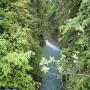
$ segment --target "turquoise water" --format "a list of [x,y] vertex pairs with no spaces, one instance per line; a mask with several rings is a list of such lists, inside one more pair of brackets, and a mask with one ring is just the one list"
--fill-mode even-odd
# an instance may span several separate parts
[[[49,64],[48,66],[50,69],[48,72],[48,74],[47,72],[43,78],[42,84],[40,90],[63,90],[63,84],[62,79],[58,78],[57,76],[59,73],[57,69],[57,64],[55,63],[51,63],[53,64]],[[43,53],[43,57],[47,58],[48,60],[50,56],[55,57],[53,58],[57,61],[61,60],[60,59],[61,54],[60,56],[60,50],[57,42],[49,43],[51,42],[46,42],[46,44],[43,48],[42,55]]]

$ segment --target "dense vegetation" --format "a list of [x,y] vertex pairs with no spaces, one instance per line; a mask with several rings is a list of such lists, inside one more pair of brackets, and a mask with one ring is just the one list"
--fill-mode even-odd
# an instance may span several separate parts
[[89,90],[90,88],[90,0],[83,0],[80,6],[79,11],[77,14],[77,16],[73,18],[69,19],[65,21],[64,26],[63,24],[60,28],[59,26],[60,30],[60,37],[59,41],[60,40],[63,47],[62,48],[62,61],[60,66],[62,66],[61,72],[62,72],[67,75],[65,86],[65,90]]
[[47,36],[51,35],[56,39],[58,39],[60,43],[62,54],[61,62],[59,66],[59,68],[60,74],[64,74],[66,79],[65,78],[64,90],[90,90],[90,41],[90,0],[0,0],[0,87],[17,87],[21,90],[38,90],[39,84],[41,81],[42,73],[39,66],[41,57],[41,50],[44,42],[43,38],[46,34]]
[[[0,86],[5,87],[17,87],[21,90],[35,90],[36,82],[35,83],[32,77],[32,76],[36,71],[36,75],[38,75],[39,72],[37,71],[39,68],[37,64],[38,60],[39,62],[38,56],[38,52],[40,52],[39,48],[40,47],[36,45],[40,42],[38,42],[35,40],[34,39],[36,38],[33,38],[32,33],[30,27],[30,23],[32,18],[32,14],[31,14],[29,9],[30,9],[29,5],[31,4],[30,0],[1,0],[0,3]],[[36,65],[38,69],[34,69],[34,68]],[[38,51],[35,51],[36,50]]]

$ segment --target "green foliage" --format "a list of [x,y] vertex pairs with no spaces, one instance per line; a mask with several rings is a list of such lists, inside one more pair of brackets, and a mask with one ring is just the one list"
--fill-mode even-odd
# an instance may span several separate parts
[[[34,68],[36,67],[31,63],[37,63],[35,64],[36,66],[39,62],[40,61],[36,59],[38,59],[40,55],[36,55],[34,54],[40,53],[40,46],[37,44],[35,44],[39,42],[35,41],[34,42],[35,38],[32,37],[31,28],[30,30],[30,25],[29,25],[31,21],[32,14],[30,14],[29,4],[31,3],[30,0],[1,0],[0,3],[1,7],[0,5],[0,88],[1,86],[10,87],[17,87],[21,90],[35,90],[35,86],[37,82],[36,83],[33,79],[33,75],[32,72],[35,72],[37,76],[36,68],[35,70]],[[39,67],[37,67],[38,69],[39,71]]]
[[44,57],[42,57],[40,64],[41,70],[46,74],[49,70],[49,68],[50,70],[49,65],[55,64],[58,65],[59,63],[59,61],[57,61],[53,58],[55,57],[49,57],[49,59],[47,59]]
[[[90,41],[89,43],[90,39],[90,0],[82,0],[81,7],[80,5],[79,12],[78,11],[77,16],[71,19],[66,20],[64,24],[60,28],[59,26],[60,32],[60,36],[59,40],[61,43],[63,47],[62,48],[62,61],[60,65],[63,67],[63,71],[67,73],[65,74],[70,74],[68,80],[66,82],[65,87],[66,85],[65,90],[89,90],[90,88],[90,80],[88,76],[90,75]],[[75,75],[72,75],[73,74]]]
[[[48,70],[47,69],[49,68],[43,67],[46,65],[52,63],[51,60],[54,61],[52,57],[49,62],[46,62],[43,57],[43,59],[41,63],[40,63],[41,45],[40,47],[41,42],[43,45],[43,40],[42,40],[44,35],[56,34],[57,32],[58,26],[62,24],[65,20],[65,22],[63,26],[60,27],[60,37],[59,39],[62,44],[63,48],[62,49],[62,54],[63,52],[61,66],[59,67],[59,71],[64,72],[62,71],[71,72],[69,78],[65,85],[65,89],[68,90],[89,90],[90,88],[90,82],[88,77],[87,76],[90,72],[90,41],[89,43],[90,37],[90,0],[82,0],[82,4],[80,0],[68,0],[68,4],[66,0],[0,0],[0,88],[1,86],[12,87],[17,87],[21,90],[35,90],[38,85],[39,85],[38,81],[38,77],[41,77],[41,75],[39,63],[41,64],[42,69],[47,72]],[[79,11],[76,17],[73,16],[75,16],[77,11],[78,11],[79,5],[81,3]],[[64,20],[68,18],[69,18],[70,17],[73,19]],[[71,75],[72,73],[76,74],[76,75]],[[78,75],[79,73],[79,77],[77,77],[77,73]]]

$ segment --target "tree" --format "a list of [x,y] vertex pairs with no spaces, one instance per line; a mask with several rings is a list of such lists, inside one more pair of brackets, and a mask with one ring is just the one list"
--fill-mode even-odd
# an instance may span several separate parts
[[[34,43],[36,43],[36,42],[32,36],[32,35],[29,23],[31,22],[31,18],[32,14],[30,13],[29,6],[31,2],[29,1],[31,0],[1,0],[0,3],[1,7],[0,8],[0,87],[17,87],[21,90],[35,90],[35,87],[36,83],[33,78],[32,71],[35,71],[33,66],[32,64],[37,57],[34,56],[36,56],[34,51],[39,48],[37,45],[35,49],[32,49],[35,47]],[[34,58],[32,58],[33,56]],[[38,63],[38,60],[37,61]]]
[[82,2],[80,6],[79,11],[77,14],[77,16],[71,19],[66,20],[64,24],[60,28],[59,26],[60,32],[60,34],[59,39],[63,47],[62,48],[62,60],[60,66],[64,67],[61,69],[63,69],[62,73],[63,73],[68,77],[65,84],[65,90],[89,90],[90,88],[90,77],[89,79],[90,75],[90,54],[89,56],[90,48],[90,41],[89,43],[90,37],[90,27],[89,29],[90,23],[90,0],[82,0]]

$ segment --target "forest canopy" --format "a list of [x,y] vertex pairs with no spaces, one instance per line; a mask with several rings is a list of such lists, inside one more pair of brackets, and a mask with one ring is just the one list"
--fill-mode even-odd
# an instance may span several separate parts
[[40,62],[42,55],[42,48],[44,44],[44,36],[53,36],[59,43],[62,54],[62,56],[60,60],[61,61],[58,67],[59,67],[60,74],[64,75],[65,76],[64,85],[64,90],[90,90],[90,38],[90,0],[0,0],[0,87],[15,87],[20,89],[21,90],[38,90],[42,81],[43,73],[41,70],[40,66]]

